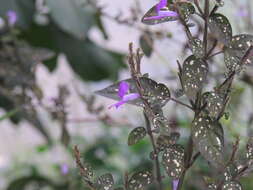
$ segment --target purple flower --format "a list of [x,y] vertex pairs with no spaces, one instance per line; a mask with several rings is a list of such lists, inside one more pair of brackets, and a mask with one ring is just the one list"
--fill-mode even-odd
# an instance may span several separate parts
[[177,190],[179,182],[178,178],[177,180],[173,180],[172,183],[173,190]]
[[241,6],[240,6],[239,10],[236,12],[236,16],[241,17],[247,17],[249,15],[248,11],[245,7]]
[[60,166],[61,174],[63,175],[67,175],[69,171],[69,166],[67,164],[63,164]]
[[9,10],[6,15],[7,15],[8,22],[10,26],[16,25],[15,24],[17,21],[17,15],[15,11],[11,10]]
[[128,93],[129,89],[129,84],[127,82],[123,81],[121,83],[120,81],[118,92],[118,96],[120,97],[120,101],[119,101],[116,103],[110,106],[109,105],[109,109],[113,107],[119,108],[122,105],[128,102],[129,101],[134,100],[140,97],[138,93]]
[[167,0],[160,0],[160,1],[156,6],[156,11],[157,15],[156,16],[152,16],[144,18],[144,20],[157,20],[168,17],[176,17],[178,16],[177,12],[168,10],[162,10],[165,8],[167,9]]

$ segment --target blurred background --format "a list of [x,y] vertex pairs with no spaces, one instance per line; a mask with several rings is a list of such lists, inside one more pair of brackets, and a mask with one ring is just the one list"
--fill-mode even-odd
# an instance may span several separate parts
[[[178,22],[166,23],[150,27],[141,23],[141,18],[148,9],[158,2],[154,0],[50,0],[0,0],[0,133],[0,190],[80,190],[86,189],[79,175],[73,155],[73,146],[77,144],[83,157],[94,169],[96,176],[109,172],[113,174],[117,186],[123,185],[124,172],[130,173],[147,168],[152,168],[152,161],[148,158],[151,150],[150,142],[146,139],[131,147],[127,147],[127,138],[130,131],[135,127],[144,125],[144,120],[141,109],[130,105],[125,105],[119,109],[107,109],[114,101],[102,97],[94,96],[94,91],[99,90],[118,80],[131,77],[127,69],[126,58],[129,43],[133,42],[135,48],[140,47],[144,53],[144,57],[142,61],[142,73],[148,73],[152,79],[166,84],[176,97],[180,87],[177,75],[177,59],[181,62],[190,55],[183,30]],[[233,87],[233,94],[228,110],[228,119],[221,119],[225,131],[226,143],[229,148],[236,137],[240,136],[241,142],[240,147],[244,147],[247,137],[252,135],[253,107],[252,89],[253,85],[253,69],[251,65],[238,77]],[[233,27],[233,34],[247,33],[252,34],[253,30],[253,20],[252,4],[251,0],[226,0],[225,5],[218,10],[228,17]],[[176,103],[169,103],[165,108],[166,117],[175,123],[175,129],[181,133],[180,143],[184,144],[189,134],[189,127],[193,114]],[[184,189],[191,190],[205,189],[204,177],[213,175],[205,161],[199,159],[191,170],[194,175],[187,175]],[[219,55],[212,62],[209,85],[206,90],[210,90],[224,79],[224,68],[223,55]],[[201,22],[196,18],[191,18],[195,25],[191,30],[197,35],[202,31]],[[245,190],[253,189],[253,182],[248,176],[241,181]],[[171,189],[170,179],[166,178],[165,183],[165,189]],[[181,96],[182,101],[187,100]]]

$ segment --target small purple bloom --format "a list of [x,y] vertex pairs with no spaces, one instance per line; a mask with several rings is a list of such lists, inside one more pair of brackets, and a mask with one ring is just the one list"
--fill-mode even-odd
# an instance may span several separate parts
[[8,22],[10,26],[16,25],[15,24],[17,21],[17,15],[15,11],[11,10],[9,10],[6,15],[7,15]]
[[69,166],[67,164],[63,164],[60,166],[61,174],[63,175],[67,175],[69,171]]
[[109,105],[109,109],[113,107],[119,108],[122,105],[128,102],[129,101],[134,100],[138,98],[139,98],[139,94],[137,93],[131,93],[127,94],[129,90],[129,88],[130,88],[128,83],[124,81],[122,81],[121,83],[120,81],[118,92],[118,96],[120,97],[120,101],[119,101],[116,103],[110,106]]
[[166,7],[167,3],[167,0],[160,0],[160,1],[156,6],[156,11],[159,12],[162,8]]
[[236,12],[236,16],[241,17],[247,17],[249,15],[248,12],[248,11],[245,7],[241,6],[240,6],[239,10]]
[[178,15],[178,13],[174,11],[166,10],[161,10],[164,8],[168,8],[166,7],[167,5],[167,0],[160,0],[160,1],[156,6],[156,11],[157,15],[156,16],[152,16],[144,18],[144,20],[157,20],[168,17],[177,17]]
[[177,190],[179,182],[178,178],[177,180],[173,180],[172,182],[173,190]]

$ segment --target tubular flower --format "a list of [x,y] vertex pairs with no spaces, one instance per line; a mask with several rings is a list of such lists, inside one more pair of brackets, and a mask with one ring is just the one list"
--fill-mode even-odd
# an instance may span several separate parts
[[8,21],[8,22],[10,25],[11,26],[15,25],[17,21],[17,13],[15,11],[11,10],[10,10],[6,13]]
[[122,105],[128,102],[129,101],[134,100],[140,97],[138,93],[128,93],[129,91],[129,84],[127,82],[123,81],[121,83],[120,81],[118,92],[118,96],[120,97],[120,101],[119,101],[116,103],[110,106],[109,105],[109,109],[113,107],[119,108]]
[[173,190],[177,190],[179,182],[179,180],[173,180],[172,182]]
[[178,13],[174,11],[167,10],[167,0],[160,0],[160,1],[156,6],[156,11],[157,15],[156,16],[152,16],[144,18],[144,20],[156,20],[168,17],[177,17],[178,15]]

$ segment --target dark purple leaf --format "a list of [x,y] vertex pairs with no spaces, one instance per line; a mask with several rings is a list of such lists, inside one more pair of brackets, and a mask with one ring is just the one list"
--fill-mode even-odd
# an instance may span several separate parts
[[208,71],[208,67],[206,63],[200,59],[197,59],[194,55],[190,56],[184,61],[182,71],[180,74],[183,89],[188,98],[192,100],[195,100],[197,93],[201,90],[203,85],[206,80],[207,75]]
[[128,137],[128,144],[129,146],[133,145],[137,143],[146,136],[146,129],[143,127],[138,127],[134,129],[130,132],[130,133]]
[[194,144],[194,145],[199,152],[200,152],[202,156],[214,166],[218,168],[223,166],[224,162],[223,153],[223,144],[222,140],[216,130],[217,125],[213,123],[211,119],[209,117],[202,115],[204,114],[199,114],[194,120],[192,123],[192,137]]
[[185,153],[184,149],[181,145],[175,144],[173,145],[171,145],[167,148],[165,150],[162,157],[162,163],[165,168],[167,175],[173,179],[179,179],[182,174],[184,170],[184,157]]
[[215,13],[209,17],[209,28],[212,35],[217,38],[217,40],[225,44],[226,45],[231,41],[232,37],[232,28],[230,24],[228,19],[223,15],[218,13]]
[[138,172],[134,174],[133,175],[128,182],[129,188],[129,190],[141,190],[146,189],[147,186],[152,183],[154,179],[153,180],[153,176],[151,172],[147,171],[140,171],[142,172]]
[[112,174],[108,173],[107,173],[103,175],[98,178],[95,185],[97,186],[95,187],[99,190],[113,190],[114,181],[113,178]]

